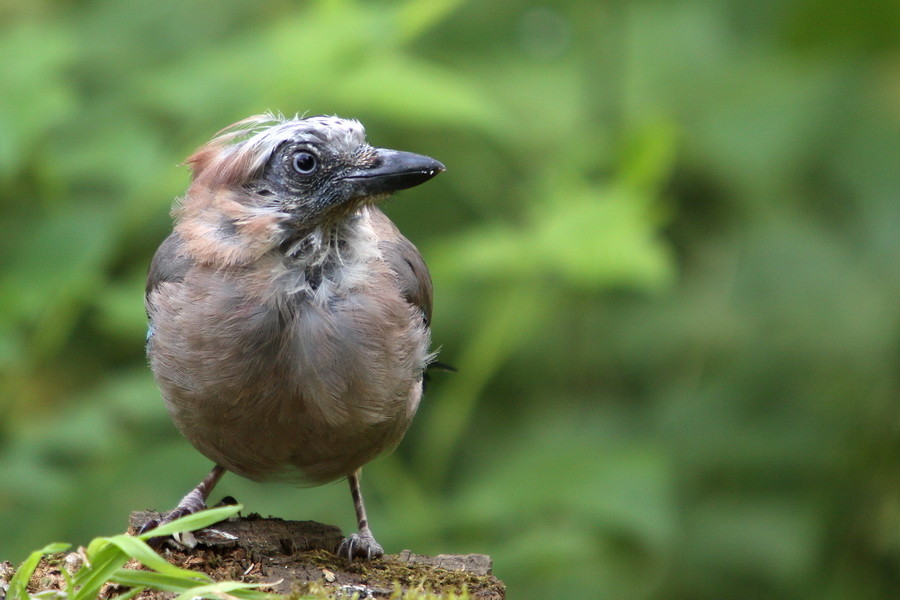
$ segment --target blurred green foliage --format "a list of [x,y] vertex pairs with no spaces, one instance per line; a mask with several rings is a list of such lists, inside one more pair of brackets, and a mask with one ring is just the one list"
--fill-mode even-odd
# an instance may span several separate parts
[[[436,283],[435,341],[459,374],[437,374],[416,423],[396,454],[376,461],[364,476],[374,530],[389,551],[491,553],[514,598],[887,598],[900,589],[900,171],[900,4],[875,0],[760,3],[737,0],[497,2],[451,0],[274,2],[134,0],[11,0],[0,5],[0,521],[0,558],[19,560],[51,540],[85,541],[124,528],[129,510],[171,507],[209,468],[171,426],[144,361],[143,280],[150,257],[170,226],[167,206],[187,186],[187,171],[177,163],[222,126],[263,110],[360,117],[374,144],[431,154],[448,164],[448,173],[391,201],[386,209],[427,257]],[[343,484],[310,490],[245,482],[229,475],[219,487],[258,512],[353,526],[352,504]]]

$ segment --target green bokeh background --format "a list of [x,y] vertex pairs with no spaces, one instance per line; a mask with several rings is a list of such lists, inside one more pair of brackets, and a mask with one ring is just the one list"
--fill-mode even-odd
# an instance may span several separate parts
[[[171,507],[210,467],[170,424],[144,359],[143,281],[151,255],[170,227],[168,207],[189,181],[181,160],[222,126],[263,110],[361,118],[374,144],[434,155],[448,166],[447,174],[391,200],[385,209],[428,259],[436,286],[434,340],[458,374],[438,373],[401,449],[366,468],[363,481],[374,531],[389,551],[490,553],[513,598],[889,598],[900,585],[900,3],[877,0],[752,2],[744,0],[497,2],[456,0],[275,2],[140,0],[8,0],[0,5],[0,542],[0,559],[18,560],[49,541],[83,542],[122,530],[132,509]],[[260,513],[354,526],[352,502],[343,482],[311,490],[256,484],[228,475],[218,488]]]

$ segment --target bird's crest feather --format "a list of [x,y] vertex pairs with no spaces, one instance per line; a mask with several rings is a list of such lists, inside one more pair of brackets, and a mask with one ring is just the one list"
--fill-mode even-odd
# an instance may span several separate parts
[[358,121],[331,116],[319,116],[303,118],[298,115],[289,119],[280,114],[268,112],[241,120],[221,130],[208,142],[184,161],[192,168],[194,182],[211,189],[240,185],[257,175],[280,144],[301,133],[306,133],[323,141],[332,141],[338,136],[343,136],[354,143],[362,143],[365,139],[365,129]]

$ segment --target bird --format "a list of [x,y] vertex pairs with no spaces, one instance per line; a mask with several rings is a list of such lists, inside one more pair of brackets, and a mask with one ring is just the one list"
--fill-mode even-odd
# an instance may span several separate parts
[[425,370],[436,357],[431,349],[432,281],[422,255],[378,206],[394,192],[418,186],[446,170],[442,163],[425,155],[371,146],[360,121],[333,116],[287,117],[270,113],[250,117],[223,129],[185,160],[193,175],[185,194],[172,205],[173,229],[154,254],[147,277],[145,303],[149,324],[147,351],[149,364],[172,421],[184,437],[215,465],[207,476],[154,526],[204,509],[211,491],[226,471],[255,481],[290,480],[306,486],[348,479],[359,530],[343,539],[335,552],[349,559],[373,560],[385,552],[371,532],[360,486],[360,468],[381,454],[394,449],[408,429],[422,397]]

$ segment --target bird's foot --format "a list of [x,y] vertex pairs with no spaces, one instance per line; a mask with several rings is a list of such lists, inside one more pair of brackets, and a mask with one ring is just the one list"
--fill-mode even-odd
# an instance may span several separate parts
[[376,541],[370,531],[364,530],[359,533],[355,533],[343,539],[337,550],[338,555],[351,561],[355,558],[358,558],[369,561],[376,558],[380,558],[384,553],[382,546]]
[[198,508],[193,508],[193,509],[179,505],[179,506],[174,509],[165,515],[157,519],[150,519],[142,526],[138,532],[140,534],[146,533],[158,527],[172,522],[180,518],[199,511],[205,509],[205,505]]
[[[148,532],[160,526],[165,525],[185,516],[199,512],[207,508],[205,500],[202,497],[195,489],[181,500],[176,508],[171,511],[164,516],[158,519],[150,519],[141,527],[138,533],[143,534]],[[150,546],[160,546],[165,538],[163,537],[154,537],[149,540]]]
[[238,500],[231,495],[227,495],[222,498],[214,507],[215,508],[226,506],[233,506],[239,504]]
[[[225,472],[224,468],[219,465],[215,465],[208,475],[192,490],[184,496],[175,509],[160,519],[153,519],[144,524],[138,534],[145,534],[158,527],[172,522],[187,515],[199,512],[207,508],[206,501],[210,493]],[[152,545],[160,546],[164,538],[156,537],[147,541]]]

